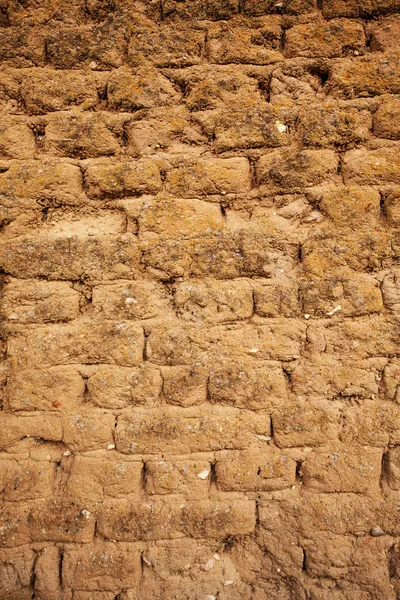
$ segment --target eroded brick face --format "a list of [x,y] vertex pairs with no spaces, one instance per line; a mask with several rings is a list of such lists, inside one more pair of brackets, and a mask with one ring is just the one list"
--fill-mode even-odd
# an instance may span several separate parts
[[0,267],[1,271],[0,422],[0,600],[399,600],[400,587],[400,0],[0,0]]

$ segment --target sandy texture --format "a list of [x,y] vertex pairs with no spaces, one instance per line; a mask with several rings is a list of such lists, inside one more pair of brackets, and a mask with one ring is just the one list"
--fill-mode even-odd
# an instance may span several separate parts
[[2,337],[0,375],[0,600],[395,600],[400,598],[400,33],[399,0],[0,0],[0,245]]

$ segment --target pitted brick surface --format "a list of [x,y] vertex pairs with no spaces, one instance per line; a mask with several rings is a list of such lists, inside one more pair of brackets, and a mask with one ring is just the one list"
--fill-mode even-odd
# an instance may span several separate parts
[[400,140],[400,1],[391,0],[0,0],[0,247],[2,336],[0,375],[0,600],[396,600],[400,598]]

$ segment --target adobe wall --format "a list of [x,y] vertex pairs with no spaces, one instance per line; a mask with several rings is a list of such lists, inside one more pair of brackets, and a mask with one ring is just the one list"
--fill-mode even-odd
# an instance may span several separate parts
[[399,0],[0,0],[0,168],[3,361],[1,365],[0,442],[0,600],[394,600],[400,598],[400,44]]

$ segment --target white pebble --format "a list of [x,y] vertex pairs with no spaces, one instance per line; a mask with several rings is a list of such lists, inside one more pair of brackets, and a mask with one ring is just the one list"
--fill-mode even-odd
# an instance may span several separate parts
[[202,472],[197,475],[200,478],[204,480],[208,477],[210,471],[208,470],[203,470]]
[[115,444],[110,444],[107,446],[107,450],[110,450],[115,449]]
[[326,313],[327,316],[332,316],[336,313],[342,310],[342,309],[341,305],[337,305],[332,311]]
[[235,582],[232,580],[227,580],[224,582],[224,586],[228,586],[233,584]]
[[309,318],[310,320],[311,315],[307,313],[308,314],[304,314],[304,318],[308,320]]

